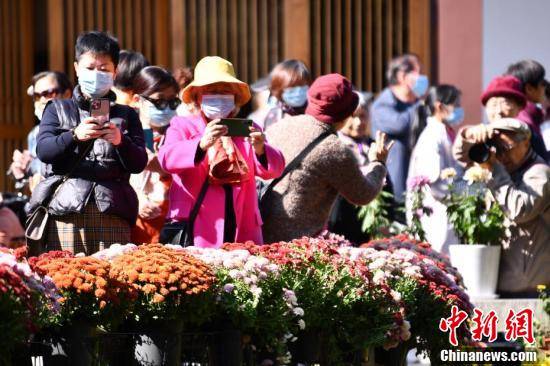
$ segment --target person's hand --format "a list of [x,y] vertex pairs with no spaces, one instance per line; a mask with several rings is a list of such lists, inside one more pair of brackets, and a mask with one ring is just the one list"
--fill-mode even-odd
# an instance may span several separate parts
[[142,200],[144,201],[139,201],[144,203],[142,205],[140,202],[139,215],[142,219],[149,220],[159,217],[161,215],[162,211],[159,205],[152,203],[148,200]]
[[35,173],[34,175],[29,178],[29,189],[31,192],[32,193],[34,189],[43,179],[42,175],[39,173]]
[[25,150],[22,152],[17,149],[13,152],[12,160],[14,160],[10,166],[10,169],[15,179],[20,179],[24,178],[29,165],[32,160],[32,156],[31,156],[29,151]]
[[120,130],[115,124],[111,123],[106,123],[102,131],[103,131],[101,138],[117,147],[122,141],[122,134]]
[[222,120],[216,119],[208,123],[199,144],[200,148],[204,151],[208,150],[220,137],[227,135],[228,131],[228,127],[218,123]]
[[79,125],[74,129],[74,133],[76,137],[79,141],[87,141],[93,139],[101,137],[104,133],[101,126],[97,124],[97,120],[92,117],[88,117],[83,119]]
[[262,156],[265,152],[265,136],[262,131],[259,130],[254,127],[250,127],[250,131],[251,131],[250,135],[246,139],[246,141],[250,143],[254,149],[257,156]]
[[377,131],[376,136],[376,140],[371,145],[368,152],[368,157],[370,162],[377,161],[385,163],[387,159],[389,151],[392,147],[394,143],[393,139],[386,146],[387,135],[381,131]]
[[467,140],[471,141],[475,144],[484,143],[490,139],[497,134],[498,134],[498,130],[493,129],[492,127],[488,125],[481,124],[465,128],[464,136]]

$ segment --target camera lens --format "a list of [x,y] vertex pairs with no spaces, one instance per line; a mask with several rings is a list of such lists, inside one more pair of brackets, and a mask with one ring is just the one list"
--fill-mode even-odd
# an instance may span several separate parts
[[483,163],[489,160],[490,154],[490,146],[486,143],[482,143],[480,144],[476,144],[471,147],[468,154],[469,158],[473,161],[479,163]]

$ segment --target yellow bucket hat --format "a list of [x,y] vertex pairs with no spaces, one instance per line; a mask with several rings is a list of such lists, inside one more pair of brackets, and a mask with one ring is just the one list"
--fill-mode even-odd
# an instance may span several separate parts
[[182,95],[183,102],[188,103],[194,103],[196,93],[200,88],[210,84],[221,83],[229,83],[234,87],[235,93],[235,105],[240,106],[245,104],[250,100],[251,96],[248,84],[237,79],[232,63],[218,56],[208,56],[201,59],[197,64],[194,71],[194,80],[183,90]]

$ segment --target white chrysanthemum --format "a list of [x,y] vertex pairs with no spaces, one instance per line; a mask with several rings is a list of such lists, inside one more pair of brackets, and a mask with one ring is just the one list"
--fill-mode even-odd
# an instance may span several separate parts
[[469,185],[476,183],[487,183],[492,178],[492,174],[489,170],[482,167],[478,165],[474,165],[465,171],[463,179],[467,181]]
[[441,179],[451,179],[455,177],[456,177],[457,173],[455,169],[453,168],[445,168],[447,169],[443,169],[440,175]]

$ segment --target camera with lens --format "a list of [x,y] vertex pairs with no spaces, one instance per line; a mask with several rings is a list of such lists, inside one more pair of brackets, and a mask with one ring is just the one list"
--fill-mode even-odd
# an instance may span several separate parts
[[492,147],[493,148],[497,149],[498,145],[497,141],[493,139],[490,139],[485,142],[473,145],[470,149],[468,155],[471,160],[477,163],[484,163],[488,161],[490,157]]
[[476,144],[471,147],[468,154],[469,158],[473,161],[477,163],[484,163],[488,161],[490,157],[492,149],[498,155],[510,150],[510,147],[508,147],[496,138],[493,138],[488,140],[483,143]]

